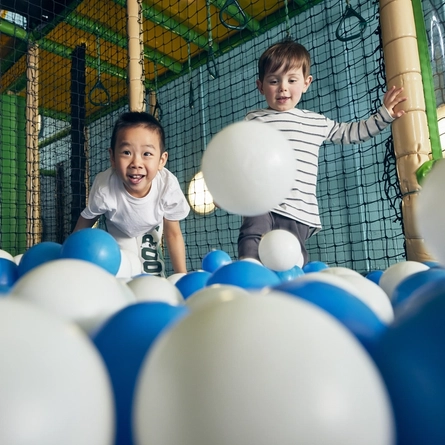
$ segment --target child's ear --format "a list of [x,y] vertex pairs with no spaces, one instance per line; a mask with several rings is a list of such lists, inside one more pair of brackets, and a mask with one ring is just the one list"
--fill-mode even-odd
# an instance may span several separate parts
[[110,160],[111,165],[114,169],[115,167],[115,159],[113,150],[110,148],[108,149]]
[[309,77],[308,75],[304,81],[304,85],[303,92],[305,93],[308,89],[313,79],[313,77],[309,75]]
[[168,158],[168,152],[163,152],[160,158],[158,169],[159,171],[162,170],[166,163]]
[[263,83],[258,79],[256,82],[257,87],[260,93],[263,94],[264,94],[263,89]]

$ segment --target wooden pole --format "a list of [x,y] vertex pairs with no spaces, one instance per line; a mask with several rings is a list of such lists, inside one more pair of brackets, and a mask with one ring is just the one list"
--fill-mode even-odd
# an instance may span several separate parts
[[30,42],[28,46],[27,59],[27,84],[26,107],[26,124],[27,168],[27,249],[32,246],[41,242],[42,232],[40,205],[40,161],[38,143],[38,113],[39,77],[39,46],[34,42]]
[[416,202],[420,189],[415,173],[422,164],[430,159],[431,147],[428,128],[424,95],[413,10],[411,0],[380,0],[380,18],[387,83],[388,88],[394,85],[404,87],[404,94],[408,97],[407,101],[399,105],[407,113],[392,124],[396,162],[400,188],[402,193],[402,212],[406,246],[407,260],[420,261],[433,260],[425,248],[424,241],[419,234],[416,226],[415,215]]
[[128,46],[128,65],[129,105],[130,111],[145,111],[146,102],[145,99],[145,90],[144,83],[145,79],[144,72],[144,57],[143,34],[143,29],[142,22],[143,18],[142,9],[142,0],[127,0],[127,24]]

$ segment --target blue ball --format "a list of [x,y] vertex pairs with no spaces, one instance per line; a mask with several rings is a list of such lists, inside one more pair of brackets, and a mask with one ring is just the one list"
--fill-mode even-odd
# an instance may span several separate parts
[[12,287],[4,285],[0,285],[0,299],[1,297],[5,297],[10,294],[11,288]]
[[370,272],[365,276],[365,277],[373,282],[378,285],[381,277],[383,275],[383,271],[381,270],[375,270]]
[[410,296],[394,307],[394,314],[396,320],[405,318],[407,316],[411,316],[415,313],[420,311],[427,302],[438,297],[444,293],[445,285],[445,277],[441,277],[434,280],[426,282],[413,291]]
[[199,290],[207,286],[207,281],[211,275],[211,273],[206,271],[192,271],[181,277],[175,284],[181,293],[184,299],[186,299],[194,293]]
[[12,287],[18,278],[18,267],[16,263],[9,260],[5,258],[0,258],[0,286],[7,287]]
[[430,269],[412,274],[402,280],[396,287],[393,292],[392,297],[392,303],[394,307],[398,305],[406,300],[412,296],[419,288],[425,284],[434,282],[434,281],[445,278],[445,269],[439,268],[430,268]]
[[396,423],[398,444],[409,445],[427,444],[432,445],[445,445],[445,423],[442,418],[445,411],[445,352],[444,348],[445,330],[445,280],[438,280],[420,287],[418,291],[422,289],[422,296],[417,305],[413,305],[396,318],[379,340],[372,354],[387,387],[391,400]]
[[422,263],[432,268],[443,268],[442,264],[436,261],[425,261]]
[[61,250],[61,244],[54,242],[42,242],[29,248],[22,256],[20,262],[18,266],[18,273],[19,277],[21,277],[28,272],[36,267],[41,265],[47,262],[59,259]]
[[321,261],[312,261],[307,263],[307,264],[303,266],[303,270],[305,273],[318,272],[325,269],[329,267],[327,264]]
[[232,260],[228,253],[222,250],[212,250],[205,255],[202,261],[202,270],[212,273],[222,266],[228,264],[232,262]]
[[305,273],[302,268],[296,265],[294,267],[286,271],[275,271],[275,272],[282,282],[284,282],[291,281],[300,276],[304,275]]
[[113,275],[116,275],[119,270],[121,262],[121,253],[120,248],[116,240],[107,232],[100,229],[86,228],[73,233],[66,239],[61,248],[61,258],[84,260],[95,264],[103,268]]
[[186,306],[173,306],[160,302],[140,302],[128,306],[115,314],[91,336],[93,342],[96,346],[103,358],[109,373],[115,398],[116,420],[116,426],[115,445],[132,445],[134,441],[132,430],[132,415],[134,392],[137,379],[141,366],[151,346],[158,336],[176,323],[190,312]]
[[281,284],[273,288],[287,293],[295,297],[303,299],[312,303],[323,309],[334,317],[346,327],[362,344],[366,349],[370,350],[378,339],[386,329],[384,325],[373,311],[363,302],[360,299],[341,288],[331,284],[315,280],[311,281],[297,278],[296,280]]
[[207,282],[208,286],[215,284],[223,284],[232,285],[251,290],[257,289],[261,289],[265,287],[278,285],[280,283],[280,279],[275,272],[259,264],[248,261],[240,260],[242,261],[235,261],[229,264],[222,266],[213,273]]

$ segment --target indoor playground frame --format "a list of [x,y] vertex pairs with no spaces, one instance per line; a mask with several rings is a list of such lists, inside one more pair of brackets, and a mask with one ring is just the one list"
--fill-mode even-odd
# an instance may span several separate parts
[[[82,8],[82,2],[67,3],[53,20],[53,32],[62,25],[68,34],[68,25],[83,31],[80,46],[68,39],[64,47],[49,33],[42,37],[42,25],[31,32],[0,18],[0,38],[11,38],[26,51],[26,57],[19,57],[16,47],[2,57],[0,109],[0,248],[16,254],[46,239],[61,242],[69,233],[87,199],[89,186],[95,174],[107,165],[105,148],[113,120],[122,109],[151,112],[163,121],[167,109],[167,137],[179,126],[168,120],[169,116],[193,114],[191,125],[184,124],[184,135],[175,135],[174,145],[179,146],[190,136],[199,148],[193,153],[184,152],[182,160],[175,151],[169,158],[169,165],[178,176],[186,194],[193,177],[198,173],[201,155],[211,136],[233,120],[242,120],[240,109],[232,114],[230,100],[223,104],[228,110],[226,119],[214,118],[219,125],[210,125],[206,114],[211,102],[203,103],[213,86],[203,91],[204,75],[217,80],[222,104],[224,99],[226,85],[235,74],[229,68],[232,50],[245,45],[246,53],[237,52],[237,57],[246,58],[247,50],[253,52],[253,42],[267,34],[270,42],[292,33],[312,10],[317,10],[321,17],[335,15],[336,41],[348,48],[352,41],[358,47],[371,19],[365,20],[362,15],[371,10],[370,1],[358,6],[349,2],[318,1],[272,2],[270,14],[258,10],[260,2],[226,1],[201,1],[202,8],[189,14],[188,21],[175,20],[175,11],[167,1],[145,3],[141,0],[113,0],[119,14],[109,22],[122,22],[127,36],[113,34],[103,23],[95,23]],[[422,180],[436,160],[442,157],[438,122],[436,88],[430,56],[431,32],[425,25],[426,20],[421,0],[382,0],[374,3],[379,13],[378,37],[383,52],[386,87],[403,86],[407,101],[400,105],[407,113],[392,124],[392,145],[398,189],[396,200],[401,207],[401,229],[403,252],[381,258],[380,269],[404,257],[409,260],[424,261],[431,259],[417,230],[415,222],[416,202]],[[222,232],[230,230],[236,233],[240,220],[238,216],[222,215],[223,211],[206,202],[203,214],[193,214],[193,224],[186,221],[183,228],[187,249],[192,252],[188,258],[190,269],[197,268],[203,252],[212,248],[227,250],[234,256],[236,235],[227,238]],[[68,125],[62,125],[53,134],[45,133],[45,123],[65,121],[59,114],[41,105],[44,98],[48,104],[51,89],[42,91],[42,52],[71,60],[71,116]],[[69,149],[69,166],[58,164],[58,170],[46,169],[44,149],[62,141]],[[42,180],[66,174],[69,169],[69,185],[56,182],[55,191],[59,187],[54,209],[48,210],[42,202]],[[67,209],[64,231],[52,239],[45,237],[44,221],[48,214],[61,206]],[[169,42],[158,42],[159,34],[152,34],[153,22],[175,34]],[[250,56],[246,69],[253,92],[256,77],[254,56]],[[108,126],[97,148],[93,148],[93,126]],[[377,266],[376,262],[366,260],[354,267],[363,273]],[[200,250],[199,238],[208,230],[213,232],[212,241]],[[323,250],[309,245],[312,258],[324,260]],[[119,46],[122,51],[110,56],[111,44]],[[333,254],[327,261],[346,264]],[[62,80],[54,78],[53,94]],[[186,166],[184,172],[177,171],[179,164]],[[175,102],[185,104],[181,112]],[[232,39],[231,47],[222,37]],[[182,56],[173,58],[173,52],[179,52]],[[85,82],[89,84],[89,95],[85,90]],[[83,84],[84,88],[76,92],[76,87]],[[158,44],[167,49],[157,51]],[[179,86],[178,94],[170,92]],[[147,41],[147,32],[154,41]],[[176,39],[183,39],[179,48]],[[76,97],[84,101],[76,104]]]

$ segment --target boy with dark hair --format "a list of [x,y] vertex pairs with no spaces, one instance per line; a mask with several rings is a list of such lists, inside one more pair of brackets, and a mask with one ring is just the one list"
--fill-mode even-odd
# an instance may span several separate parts
[[109,152],[112,167],[98,174],[95,179],[89,195],[87,207],[82,211],[74,231],[93,226],[101,215],[105,216],[107,231],[116,239],[122,250],[128,250],[136,254],[142,263],[141,271],[155,275],[164,276],[165,267],[161,250],[161,240],[163,232],[175,273],[186,273],[185,246],[179,222],[188,215],[190,208],[175,176],[164,167],[168,157],[165,147],[165,137],[163,127],[153,116],[144,112],[126,112],[119,117],[114,127]]

